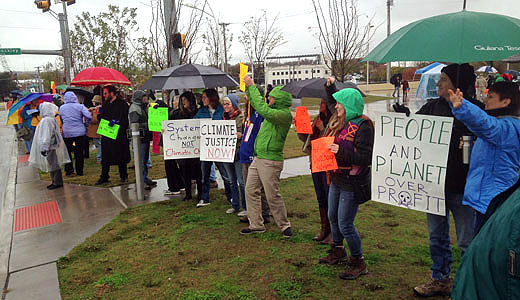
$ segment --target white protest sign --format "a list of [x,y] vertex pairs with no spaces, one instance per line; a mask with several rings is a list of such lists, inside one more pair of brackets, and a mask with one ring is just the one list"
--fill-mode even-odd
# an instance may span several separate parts
[[439,215],[445,215],[445,202],[444,187],[448,154],[453,122],[453,118],[421,115],[412,115],[407,118],[404,114],[394,113],[378,113],[375,122],[375,139],[372,163],[372,200],[384,203]]
[[200,133],[201,137],[200,146],[200,161],[234,162],[237,139],[236,132],[236,124],[235,120],[210,120],[200,119]]
[[187,119],[183,120],[168,120],[162,121],[163,151],[165,160],[172,159],[197,158],[200,156],[200,120],[196,119]]

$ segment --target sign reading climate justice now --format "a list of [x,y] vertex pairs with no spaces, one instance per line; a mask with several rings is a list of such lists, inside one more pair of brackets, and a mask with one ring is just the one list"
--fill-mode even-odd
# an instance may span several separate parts
[[172,159],[197,158],[200,156],[200,119],[187,119],[185,120],[166,120],[162,122],[163,136],[163,146],[164,158],[165,160]]
[[445,203],[444,186],[453,118],[421,115],[412,115],[407,118],[404,114],[394,113],[380,113],[375,120],[375,139],[372,163],[372,200],[384,203],[439,215],[445,215]]
[[236,133],[237,133],[235,120],[208,120],[200,119],[200,134],[201,138],[200,143],[200,161],[234,162],[237,139]]

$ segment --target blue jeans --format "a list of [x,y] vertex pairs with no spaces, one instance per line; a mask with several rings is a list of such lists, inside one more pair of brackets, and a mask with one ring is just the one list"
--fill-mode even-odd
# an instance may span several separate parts
[[329,187],[327,183],[327,177],[326,172],[315,172],[317,173],[312,173],[312,177],[315,191],[319,207],[320,208],[325,208],[325,210],[328,206],[328,197]]
[[206,202],[210,202],[209,198],[210,184],[210,178],[211,166],[215,163],[224,182],[225,192],[227,198],[230,203],[232,200],[231,184],[227,174],[225,170],[224,163],[220,162],[202,161],[201,160],[202,184],[202,191],[200,199]]
[[462,194],[446,194],[446,216],[427,214],[427,221],[429,236],[429,241],[430,253],[433,264],[431,268],[432,272],[432,278],[437,280],[449,278],[451,272],[452,254],[450,242],[449,219],[449,212],[451,211],[454,218],[457,237],[457,243],[463,255],[474,236],[474,210],[469,206],[462,205]]
[[215,169],[215,165],[213,164],[211,164],[211,168],[210,175],[209,179],[214,182],[218,180],[217,179]]
[[232,206],[235,210],[239,210],[241,205],[244,210],[246,210],[245,193],[244,183],[242,173],[242,167],[240,161],[237,157],[233,163],[224,163],[224,166],[230,180],[230,185],[232,192]]
[[361,239],[353,224],[358,208],[358,204],[354,197],[354,192],[342,190],[332,183],[331,183],[329,188],[328,207],[328,215],[331,228],[333,242],[336,244],[343,244],[343,239],[346,239],[351,256],[362,256]]
[[147,165],[149,154],[150,144],[148,143],[141,143],[141,162],[143,170],[143,180],[146,184],[146,181],[150,180],[148,176],[148,165]]
[[400,95],[400,88],[401,87],[397,86],[393,88],[395,89],[394,90],[392,94],[392,97],[395,97],[395,93],[397,92],[397,96],[399,99]]
[[97,150],[97,152],[96,159],[97,157],[97,162],[101,162],[101,156],[102,152],[101,147],[101,138],[93,138],[93,141],[95,146]]

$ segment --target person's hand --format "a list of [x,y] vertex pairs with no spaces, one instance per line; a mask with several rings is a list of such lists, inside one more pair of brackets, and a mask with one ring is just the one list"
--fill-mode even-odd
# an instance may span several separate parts
[[330,146],[328,147],[331,152],[335,154],[337,154],[339,150],[339,145],[337,144],[330,144],[332,145],[328,145]]
[[455,93],[450,89],[451,90],[448,90],[450,97],[450,99],[449,99],[455,109],[457,109],[462,105],[463,97],[463,93],[459,90],[461,89],[457,89]]
[[114,119],[110,121],[109,126],[112,127],[118,122],[118,121]]
[[244,80],[244,82],[247,88],[248,87],[252,85],[254,85],[254,81],[253,80],[250,76],[246,75],[243,80]]
[[48,153],[47,151],[41,151],[41,155],[45,157],[49,154]]
[[464,145],[464,141],[462,137],[460,137],[459,148],[460,149],[462,149]]
[[330,85],[334,84],[335,80],[335,78],[333,77],[328,77],[326,83],[327,86],[332,86]]
[[243,133],[241,132],[237,132],[236,134],[238,139],[241,139],[243,135]]

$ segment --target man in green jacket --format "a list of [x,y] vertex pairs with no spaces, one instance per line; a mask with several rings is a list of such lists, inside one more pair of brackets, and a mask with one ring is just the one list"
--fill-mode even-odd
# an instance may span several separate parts
[[241,234],[248,234],[265,232],[264,221],[262,217],[261,202],[261,189],[264,188],[268,204],[276,223],[282,232],[284,237],[292,237],[291,225],[287,217],[287,212],[284,201],[279,192],[280,175],[283,168],[283,147],[292,122],[292,116],[290,110],[292,103],[292,98],[290,94],[281,90],[281,86],[274,88],[269,95],[269,103],[266,103],[251,78],[247,75],[244,79],[246,87],[246,93],[251,105],[264,119],[260,130],[255,141],[254,159],[249,168],[246,186],[246,198],[247,214],[249,221],[249,227],[241,229]]

